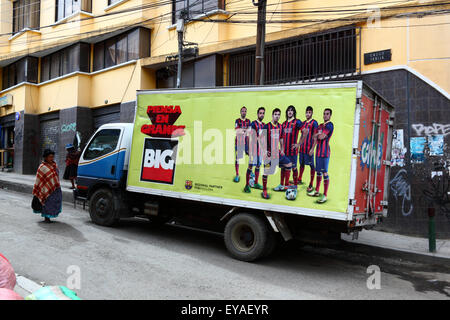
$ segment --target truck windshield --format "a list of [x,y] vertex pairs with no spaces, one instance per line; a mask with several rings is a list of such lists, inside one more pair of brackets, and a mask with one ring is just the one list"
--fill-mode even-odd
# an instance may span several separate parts
[[86,150],[83,157],[85,160],[89,160],[94,159],[107,154],[115,150],[117,146],[120,135],[120,129],[105,129],[98,132],[92,141],[91,141]]

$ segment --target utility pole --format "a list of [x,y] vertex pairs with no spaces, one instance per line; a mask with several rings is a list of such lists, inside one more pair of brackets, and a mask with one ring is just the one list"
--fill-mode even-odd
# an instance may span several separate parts
[[259,0],[256,4],[254,0],[252,0],[254,6],[258,6],[257,32],[256,43],[255,66],[255,85],[264,85],[264,56],[265,38],[266,16],[266,10],[267,0]]
[[178,58],[177,79],[177,83],[176,87],[179,88],[181,87],[181,83],[182,65],[183,48],[184,28],[184,13],[185,12],[181,11],[180,16],[177,21],[177,25],[176,29],[178,34]]
[[435,209],[433,205],[434,204],[429,204],[428,208],[429,224],[429,233],[428,231],[429,239],[429,252],[436,252],[436,238],[435,219]]

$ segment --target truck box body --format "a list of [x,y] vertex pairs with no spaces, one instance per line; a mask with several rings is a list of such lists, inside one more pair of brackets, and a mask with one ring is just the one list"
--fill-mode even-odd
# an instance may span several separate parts
[[[391,131],[390,121],[394,109],[361,82],[344,82],[312,85],[238,88],[142,91],[137,94],[137,104],[127,182],[128,191],[269,211],[348,221],[359,215],[364,219],[368,216],[370,206],[372,213],[383,214],[388,193],[387,182],[389,170]],[[287,200],[284,192],[271,191],[279,184],[280,169],[268,177],[268,187],[271,199],[262,199],[260,190],[253,189],[249,194],[243,192],[246,182],[245,178],[249,157],[245,154],[240,161],[239,171],[241,178],[239,184],[232,181],[235,174],[235,120],[240,117],[240,109],[246,105],[248,119],[255,121],[258,107],[264,107],[266,111],[263,123],[271,122],[273,108],[282,109],[280,123],[285,122],[285,110],[290,104],[297,108],[297,118],[304,122],[306,106],[314,106],[313,117],[319,124],[323,123],[323,109],[332,108],[331,120],[334,128],[330,141],[329,173],[330,183],[327,202],[323,204],[316,203],[317,198],[306,196],[307,184],[300,186],[296,200]],[[307,165],[302,179],[306,182],[310,180],[310,169]],[[259,182],[264,171],[262,163]]]
[[[75,199],[88,200],[91,219],[97,224],[111,226],[123,217],[143,216],[157,222],[179,221],[183,224],[224,232],[225,245],[233,257],[247,262],[266,256],[275,248],[277,233],[287,240],[294,238],[303,241],[317,243],[323,238],[340,240],[340,232],[352,232],[373,227],[387,215],[387,206],[394,108],[361,81],[299,85],[138,91],[134,123],[112,123],[101,126],[88,142],[80,158]],[[300,131],[295,139],[295,131],[304,129],[305,111],[308,106],[313,107],[313,118],[318,126],[310,131],[315,134],[325,133],[329,144],[321,143],[320,154],[314,153],[314,169],[318,171],[317,161],[323,164],[328,162],[329,187],[326,202],[318,203],[318,197],[308,195],[306,190],[310,181],[310,165],[305,166],[302,178],[303,184],[279,193],[273,189],[280,184],[280,164],[297,167],[300,173],[299,158],[304,156],[290,150],[304,132]],[[257,132],[250,129],[260,107],[265,107],[264,124],[271,122],[273,111],[277,108],[281,109],[280,125],[287,120],[287,107],[295,106],[297,121],[278,132],[266,126]],[[257,183],[262,184],[266,174],[269,199],[263,198]],[[280,153],[278,139],[285,141],[287,158]],[[244,189],[247,183],[246,175],[249,161],[252,165],[249,183],[252,187]],[[324,112],[327,108],[332,110],[331,119],[324,124]],[[240,119],[243,105],[246,109],[245,120]],[[324,171],[319,191],[324,192]],[[316,171],[313,182],[314,189],[318,180]],[[238,163],[239,179],[236,175],[236,158]],[[255,169],[260,166],[257,182]]]

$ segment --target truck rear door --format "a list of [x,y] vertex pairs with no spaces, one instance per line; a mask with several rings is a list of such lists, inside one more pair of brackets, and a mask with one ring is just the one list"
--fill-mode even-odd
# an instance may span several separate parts
[[388,184],[390,166],[393,118],[393,108],[368,88],[364,89],[360,104],[359,140],[358,147],[358,165],[356,177],[355,206],[354,215],[361,215],[366,218],[372,213],[381,214],[386,212],[385,208],[387,204]]

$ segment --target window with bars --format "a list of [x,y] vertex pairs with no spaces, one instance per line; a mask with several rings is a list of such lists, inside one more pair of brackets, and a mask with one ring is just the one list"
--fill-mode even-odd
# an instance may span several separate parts
[[86,43],[78,43],[76,44],[51,54],[42,58],[41,65],[41,83],[77,71],[90,72],[90,45]]
[[21,31],[27,28],[32,29],[38,29],[40,26],[40,0],[17,0],[13,2],[13,32],[16,33]]
[[[264,61],[265,75],[264,84],[295,83],[306,81],[332,80],[337,77],[354,76],[361,70],[357,65],[360,60],[357,56],[359,49],[359,29],[353,27],[304,37],[277,44],[267,45],[265,49]],[[233,86],[254,84],[255,62],[255,50],[230,55],[229,66],[229,85]]]
[[92,0],[56,0],[56,4],[55,17],[56,21],[58,21],[75,13],[81,11],[92,13]]
[[2,73],[2,89],[4,90],[11,87],[24,82],[37,83],[38,77],[38,58],[32,57],[25,57],[3,68]]
[[150,56],[150,30],[145,28],[138,28],[131,31],[95,44],[94,47],[94,71],[96,71],[117,65],[125,62]]
[[201,14],[204,14],[211,11],[219,9],[225,10],[225,0],[172,0],[172,23],[175,24],[180,15],[181,11],[185,10],[187,17],[185,18],[192,18]]

